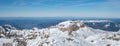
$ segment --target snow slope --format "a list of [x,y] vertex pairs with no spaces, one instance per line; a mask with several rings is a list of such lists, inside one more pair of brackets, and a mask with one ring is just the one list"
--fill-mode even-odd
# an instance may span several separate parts
[[49,28],[40,29],[34,28],[31,30],[11,30],[6,32],[2,31],[2,28],[0,31],[0,46],[120,46],[120,32],[110,32],[97,29],[94,29],[89,27],[82,22],[84,21],[64,21],[66,22],[62,22],[55,26],[47,27]]

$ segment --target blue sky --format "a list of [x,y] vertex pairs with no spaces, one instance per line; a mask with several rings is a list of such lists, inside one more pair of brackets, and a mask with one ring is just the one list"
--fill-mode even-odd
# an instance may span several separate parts
[[0,0],[0,17],[98,17],[113,18],[120,18],[120,0]]

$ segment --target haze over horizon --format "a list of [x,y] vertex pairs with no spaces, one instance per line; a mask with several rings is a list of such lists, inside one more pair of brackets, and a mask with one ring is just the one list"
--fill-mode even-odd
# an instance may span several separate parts
[[108,18],[120,18],[120,0],[0,0],[0,17],[94,17],[103,18],[101,17]]

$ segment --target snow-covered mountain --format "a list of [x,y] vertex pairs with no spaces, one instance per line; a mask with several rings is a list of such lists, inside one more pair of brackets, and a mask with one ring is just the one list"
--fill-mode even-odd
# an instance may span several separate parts
[[94,29],[85,25],[83,21],[65,21],[63,22],[62,22],[58,24],[57,25],[42,29],[34,28],[31,30],[18,30],[16,29],[12,30],[12,29],[8,31],[4,31],[4,28],[2,27],[0,27],[0,46],[120,46],[120,31],[116,32],[111,32],[98,29]]

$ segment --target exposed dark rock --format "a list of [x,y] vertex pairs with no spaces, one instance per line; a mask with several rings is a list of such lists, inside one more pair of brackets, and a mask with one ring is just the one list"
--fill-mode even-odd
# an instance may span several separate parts
[[71,38],[66,38],[66,40],[71,41],[75,40]]
[[94,42],[94,40],[91,40],[91,42]]
[[3,45],[1,46],[12,46],[12,43],[3,43]]
[[72,25],[68,27],[68,31],[70,35],[72,32],[73,31],[75,31],[79,29],[80,28],[76,25]]
[[107,44],[106,46],[111,46],[111,44]]
[[117,34],[112,34],[114,35],[106,38],[108,39],[118,41],[120,40],[120,37],[117,37]]
[[26,46],[28,44],[24,41],[18,41],[17,46]]

